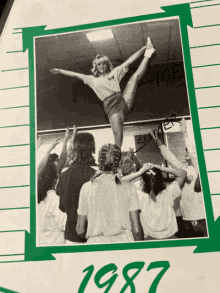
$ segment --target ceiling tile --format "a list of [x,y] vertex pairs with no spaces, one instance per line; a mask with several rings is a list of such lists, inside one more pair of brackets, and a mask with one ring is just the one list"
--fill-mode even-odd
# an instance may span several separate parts
[[152,39],[153,43],[156,50],[156,54],[154,58],[152,59],[151,63],[152,65],[155,64],[165,63],[168,62],[169,51],[170,39],[167,37],[162,39],[160,38],[155,37],[153,38]]
[[165,30],[169,30],[171,26],[171,22],[169,21],[157,21],[155,22],[150,22],[142,23],[143,30],[144,34],[153,33],[157,32],[158,35],[161,31]]
[[140,24],[138,24],[134,23],[136,24],[125,25],[119,26],[112,28],[113,33],[118,43],[123,43],[128,42],[126,43],[135,42],[143,42],[142,25]]
[[139,50],[143,47],[143,41],[139,42],[130,42],[128,43],[126,42],[119,44],[120,50],[123,57],[123,61],[127,60],[130,56]]
[[111,39],[107,40],[94,42],[92,44],[97,54],[109,56],[108,57],[111,59],[117,59],[121,60],[122,58],[119,47],[118,46],[115,40],[116,39]]
[[58,39],[61,43],[66,51],[68,51],[71,55],[75,57],[79,57],[94,56],[95,54],[94,50],[91,44],[83,32],[79,32],[81,33],[73,33],[59,36]]
[[171,26],[171,35],[176,35],[180,36],[180,31],[179,20],[177,19],[173,20],[172,19]]

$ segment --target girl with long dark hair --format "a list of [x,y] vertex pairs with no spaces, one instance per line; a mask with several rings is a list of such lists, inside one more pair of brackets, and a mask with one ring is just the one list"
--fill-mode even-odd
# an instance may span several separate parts
[[[144,239],[147,240],[167,239],[176,238],[175,234],[178,230],[174,209],[173,208],[174,200],[181,195],[181,190],[184,184],[186,176],[186,171],[176,169],[163,167],[154,164],[150,164],[150,168],[146,173],[144,168],[140,168],[140,164],[136,156],[130,151],[128,152],[123,152],[120,166],[122,174],[124,175],[123,180],[128,180],[134,183],[137,189],[141,212],[140,217],[144,232]],[[173,175],[177,178],[168,186],[165,186],[163,177],[161,172],[165,172]]]

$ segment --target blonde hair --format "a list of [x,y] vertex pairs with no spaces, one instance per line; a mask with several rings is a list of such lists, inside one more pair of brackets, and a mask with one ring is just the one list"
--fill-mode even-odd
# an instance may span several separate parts
[[93,75],[93,76],[98,77],[99,77],[100,74],[97,68],[97,62],[100,60],[98,59],[102,59],[107,62],[108,66],[108,73],[110,73],[114,68],[108,57],[104,55],[97,55],[93,61],[93,69],[92,67],[91,71]]

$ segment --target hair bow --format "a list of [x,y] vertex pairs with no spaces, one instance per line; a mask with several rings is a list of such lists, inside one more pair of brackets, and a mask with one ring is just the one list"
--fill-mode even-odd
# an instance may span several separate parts
[[148,174],[152,174],[154,177],[156,174],[156,172],[155,172],[151,169],[147,171]]

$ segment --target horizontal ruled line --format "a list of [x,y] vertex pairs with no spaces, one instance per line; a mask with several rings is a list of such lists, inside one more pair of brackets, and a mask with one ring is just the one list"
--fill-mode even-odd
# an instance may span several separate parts
[[19,167],[30,166],[30,164],[25,164],[23,165],[18,165],[4,166],[0,166],[0,168],[8,168]]
[[210,4],[212,5],[207,5],[194,7],[191,7],[191,9],[202,8],[207,7],[205,8],[213,6],[219,6],[220,4]]
[[218,149],[206,149],[203,151],[215,151],[220,150],[220,148],[216,148]]
[[[0,263],[16,263],[14,262],[18,263],[21,262],[25,262],[25,260],[13,260],[15,261],[11,260],[13,261],[0,261]],[[16,293],[20,293],[15,291],[14,291]],[[5,292],[6,292],[6,291],[5,290]],[[9,292],[10,292],[10,291],[9,290]]]
[[16,87],[8,88],[4,88],[0,89],[1,90],[8,90],[13,89],[26,88],[30,86],[22,86],[20,87]]
[[206,109],[215,108],[219,108],[220,106],[220,105],[218,106],[212,106],[202,107],[198,107],[198,109]]
[[28,105],[26,105],[24,106],[11,107],[5,108],[0,108],[0,110],[11,109],[18,108],[31,107]]
[[22,52],[23,54],[23,50],[20,50],[16,51],[9,51],[5,53],[21,53]]
[[215,86],[201,87],[195,88],[195,90],[201,89],[214,88],[220,87],[220,85]]
[[189,2],[189,4],[200,3],[201,2],[205,2],[214,1],[212,0],[203,0],[199,1]]
[[18,208],[8,208],[0,209],[0,211],[5,210],[12,210],[25,209],[30,209],[30,207],[20,207]]
[[11,34],[21,34],[23,32],[14,32]]
[[24,255],[24,253],[22,254],[10,254],[0,255],[0,257],[9,256],[20,256]]
[[17,68],[13,69],[1,70],[1,72],[7,72],[12,71],[25,70],[30,69],[28,68]]
[[213,127],[205,128],[201,128],[201,130],[206,130],[215,129],[219,129],[220,127],[220,126],[218,127]]
[[219,66],[220,64],[212,64],[208,65],[194,66],[192,67],[193,69],[196,68],[208,67],[215,66]]
[[11,188],[17,188],[30,187],[30,185],[22,185],[18,186],[12,186],[0,187],[0,189]]
[[220,172],[220,170],[216,170],[212,171],[207,171],[207,173],[216,173]]
[[22,125],[18,125],[8,126],[0,127],[1,130],[1,128],[5,128],[18,127],[28,126],[31,124],[26,124]]
[[220,195],[220,193],[218,194],[211,194],[211,196]]
[[190,47],[190,49],[200,48],[207,47],[215,46],[219,46],[220,44],[211,44],[207,45],[203,45],[199,46]]
[[19,145],[12,145],[0,146],[0,148],[14,147],[16,147],[27,146],[31,144],[21,144]]
[[213,25],[206,25],[202,26],[194,27],[194,29],[202,28],[211,27],[220,26],[220,24],[215,24]]
[[5,231],[0,231],[0,233],[7,233],[20,232],[24,232],[27,230],[7,230]]

